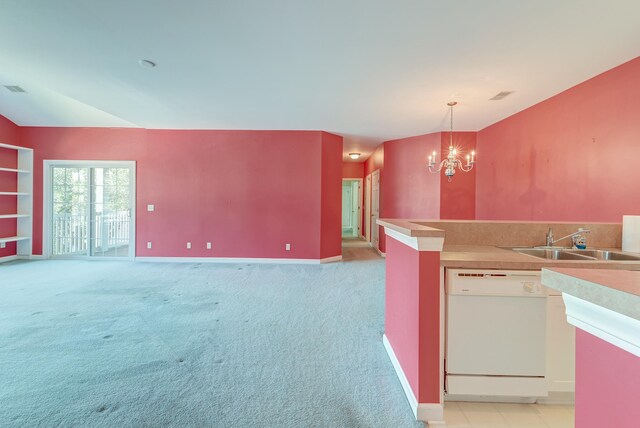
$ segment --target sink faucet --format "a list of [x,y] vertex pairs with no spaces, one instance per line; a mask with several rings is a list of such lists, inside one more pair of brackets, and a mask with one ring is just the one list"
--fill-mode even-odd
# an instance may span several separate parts
[[579,235],[586,233],[590,233],[590,230],[581,228],[579,230],[561,238],[554,240],[554,236],[552,228],[549,229],[546,235],[546,246],[552,246],[556,243],[563,240],[568,238],[572,238],[573,245],[575,245]]

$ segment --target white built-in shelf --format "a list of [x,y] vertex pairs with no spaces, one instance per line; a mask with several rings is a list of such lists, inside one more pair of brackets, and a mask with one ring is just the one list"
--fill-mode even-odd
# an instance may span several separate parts
[[28,174],[26,173],[31,173],[31,171],[22,169],[0,167],[0,171],[9,172],[19,173],[23,173]]
[[17,163],[9,165],[5,164],[0,164],[0,172],[7,173],[16,173],[17,185],[14,191],[1,191],[0,196],[11,196],[16,197],[17,202],[16,213],[12,214],[1,214],[0,219],[15,219],[16,227],[14,232],[8,232],[17,236],[0,236],[0,243],[12,242],[16,242],[16,255],[19,257],[30,257],[32,254],[32,240],[33,226],[32,222],[33,204],[33,149],[4,143],[0,143],[0,149],[5,150],[15,150],[17,155]]
[[22,241],[31,239],[30,237],[22,236],[13,236],[11,237],[4,237],[0,238],[0,243],[4,243]]

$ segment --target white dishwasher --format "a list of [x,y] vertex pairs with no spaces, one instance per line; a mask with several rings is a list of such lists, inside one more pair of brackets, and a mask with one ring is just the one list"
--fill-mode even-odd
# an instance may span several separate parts
[[508,397],[533,400],[537,397],[547,396],[545,376],[546,316],[546,290],[540,283],[540,271],[474,270],[446,269],[446,349],[445,353],[446,391],[450,399],[467,399],[495,397]]

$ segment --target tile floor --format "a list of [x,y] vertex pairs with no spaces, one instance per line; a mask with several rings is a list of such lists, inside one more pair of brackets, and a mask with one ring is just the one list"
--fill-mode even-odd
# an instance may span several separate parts
[[446,427],[465,428],[574,428],[574,406],[526,404],[489,403],[461,402],[454,402],[446,401],[444,411],[445,415]]

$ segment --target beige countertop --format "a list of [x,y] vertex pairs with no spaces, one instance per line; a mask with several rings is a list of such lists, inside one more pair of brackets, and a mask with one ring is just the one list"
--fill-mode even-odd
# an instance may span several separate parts
[[523,254],[507,249],[492,246],[470,245],[446,245],[446,239],[441,257],[441,265],[448,268],[470,268],[493,269],[511,269],[534,270],[551,267],[625,270],[640,270],[640,261],[614,261],[592,260],[579,261],[575,260],[547,260]]
[[640,272],[636,271],[620,270],[561,268],[546,269],[542,270],[542,283],[546,286],[587,301],[638,320],[640,320]]
[[391,229],[411,237],[445,237],[445,231],[420,224],[420,220],[392,219],[378,219],[376,224]]

